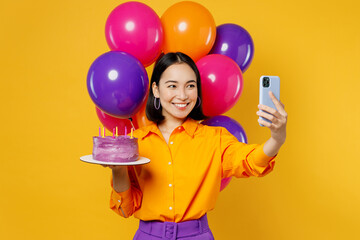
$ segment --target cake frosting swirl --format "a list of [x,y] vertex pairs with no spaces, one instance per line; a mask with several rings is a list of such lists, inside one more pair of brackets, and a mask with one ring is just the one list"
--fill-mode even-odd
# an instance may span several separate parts
[[139,154],[137,138],[131,138],[128,136],[119,136],[115,137],[107,136],[105,137],[93,137],[93,150],[92,154],[94,159],[98,161],[107,162],[130,162],[138,160]]

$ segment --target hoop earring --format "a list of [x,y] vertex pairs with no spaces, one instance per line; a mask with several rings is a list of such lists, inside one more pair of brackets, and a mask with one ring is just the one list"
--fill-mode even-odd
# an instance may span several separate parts
[[201,103],[201,99],[198,95],[198,103],[196,107],[196,108],[200,107]]
[[159,110],[160,108],[160,98],[159,101],[158,105],[157,107],[156,100],[159,98],[154,97],[154,106],[156,110]]

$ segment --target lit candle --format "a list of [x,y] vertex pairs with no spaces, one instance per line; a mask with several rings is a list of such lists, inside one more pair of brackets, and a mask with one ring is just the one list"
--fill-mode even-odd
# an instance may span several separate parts
[[103,137],[105,137],[105,127],[103,127]]
[[101,132],[101,127],[99,127],[99,137],[102,137]]
[[116,125],[116,138],[118,135],[118,127]]
[[113,138],[115,138],[115,128],[113,128]]
[[131,128],[131,138],[133,138],[133,128]]
[[125,125],[125,134],[124,134],[126,137],[127,133],[127,129]]

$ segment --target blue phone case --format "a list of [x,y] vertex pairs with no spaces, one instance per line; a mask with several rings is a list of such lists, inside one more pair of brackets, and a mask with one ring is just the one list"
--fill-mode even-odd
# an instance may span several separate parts
[[[269,92],[270,91],[272,91],[277,99],[280,100],[280,78],[277,76],[261,76],[260,79],[260,87],[259,102],[260,104],[268,106],[275,109],[276,111],[276,108],[270,97]],[[269,86],[263,86],[264,78],[267,78],[266,81],[269,80]],[[261,119],[271,123],[272,122],[262,117],[258,117]],[[265,126],[263,125],[259,123],[260,126]],[[259,110],[262,111],[264,110]]]

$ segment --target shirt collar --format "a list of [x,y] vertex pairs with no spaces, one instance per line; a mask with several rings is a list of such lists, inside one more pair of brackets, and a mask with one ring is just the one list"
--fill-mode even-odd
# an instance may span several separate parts
[[193,137],[197,128],[199,123],[195,120],[191,118],[188,118],[182,125],[182,126],[186,132],[188,134],[192,137]]
[[[186,133],[192,137],[193,137],[197,128],[199,123],[195,120],[191,118],[187,118],[184,123],[179,127],[182,127],[185,131]],[[138,138],[143,138],[145,137],[151,132],[158,134],[160,137],[161,135],[161,133],[156,123],[152,122],[147,126],[139,129]]]

